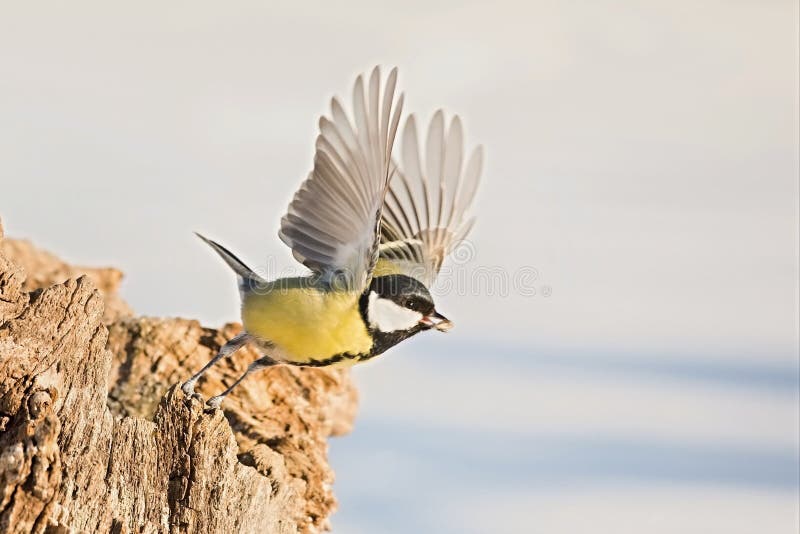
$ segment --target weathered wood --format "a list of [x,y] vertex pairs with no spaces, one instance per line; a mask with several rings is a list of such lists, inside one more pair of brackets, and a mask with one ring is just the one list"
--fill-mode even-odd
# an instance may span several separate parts
[[[115,270],[75,268],[25,242],[3,240],[0,226],[0,532],[276,532],[312,532],[326,529],[336,503],[330,488],[333,476],[326,459],[327,437],[349,431],[356,407],[356,394],[347,371],[275,367],[248,379],[225,400],[224,412],[204,413],[201,401],[185,398],[177,385],[210,358],[241,327],[232,324],[216,331],[191,320],[136,317],[116,293],[122,274]],[[251,348],[243,349],[208,373],[196,389],[205,397],[222,390],[258,356]]]

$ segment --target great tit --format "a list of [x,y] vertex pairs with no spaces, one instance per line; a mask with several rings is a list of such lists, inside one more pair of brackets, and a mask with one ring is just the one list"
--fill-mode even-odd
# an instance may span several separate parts
[[371,359],[414,334],[431,329],[447,331],[453,324],[436,310],[430,289],[445,258],[467,235],[475,219],[467,216],[477,191],[483,162],[483,149],[479,145],[464,162],[462,122],[456,115],[447,125],[442,110],[436,111],[429,125],[422,158],[414,115],[409,116],[402,133],[402,150],[397,163],[391,156],[403,106],[403,93],[395,98],[397,69],[391,70],[381,90],[381,70],[376,66],[365,83],[365,75],[357,76],[353,91],[353,121],[337,98],[332,99],[330,117],[321,117],[312,171],[297,191],[280,223],[279,238],[291,248],[294,257],[311,271],[310,275],[266,281],[223,246],[200,235],[239,277],[243,331],[226,343],[208,363],[181,386],[187,396],[193,395],[196,382],[215,363],[250,342],[263,356],[251,363],[244,374],[219,395],[208,400],[207,405],[214,409],[249,373],[277,364],[318,367],[351,365]]

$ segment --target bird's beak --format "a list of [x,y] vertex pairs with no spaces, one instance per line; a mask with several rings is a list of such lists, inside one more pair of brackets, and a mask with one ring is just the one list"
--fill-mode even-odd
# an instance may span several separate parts
[[429,328],[434,328],[438,330],[443,332],[447,331],[453,327],[453,323],[441,314],[435,311],[432,314],[425,316],[420,320],[420,324],[421,324]]

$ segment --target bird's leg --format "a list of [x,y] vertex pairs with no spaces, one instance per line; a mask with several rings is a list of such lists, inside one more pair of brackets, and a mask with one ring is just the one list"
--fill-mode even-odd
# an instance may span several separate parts
[[233,338],[220,348],[217,354],[199,371],[181,386],[183,393],[188,397],[194,396],[194,388],[196,383],[203,374],[221,359],[230,355],[250,341],[250,336],[246,332],[242,332]]
[[206,404],[209,408],[214,409],[218,408],[226,395],[227,395],[241,382],[251,373],[271,366],[276,364],[277,362],[268,357],[262,357],[249,365],[245,373],[244,373],[222,393],[208,400]]

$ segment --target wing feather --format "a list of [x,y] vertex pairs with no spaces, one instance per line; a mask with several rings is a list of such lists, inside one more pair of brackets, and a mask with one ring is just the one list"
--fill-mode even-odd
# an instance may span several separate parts
[[368,285],[378,254],[382,208],[389,182],[392,148],[402,109],[403,94],[395,98],[397,75],[396,68],[391,71],[381,91],[381,73],[377,66],[371,73],[365,87],[363,75],[357,77],[352,94],[352,120],[336,97],[332,99],[330,117],[322,117],[319,122],[319,134],[316,141],[313,169],[296,193],[281,223],[278,237],[291,248],[296,259],[312,270],[322,283],[333,289],[361,291]]
[[424,159],[422,158],[415,116],[409,116],[402,133],[403,141],[401,151],[402,170],[396,169],[384,204],[381,234],[380,257],[391,265],[390,271],[399,271],[419,279],[427,285],[433,284],[446,256],[467,236],[475,221],[468,213],[474,200],[483,166],[483,148],[478,147],[472,151],[465,167],[463,126],[457,115],[446,125],[444,114],[440,109],[433,116],[427,130]]

